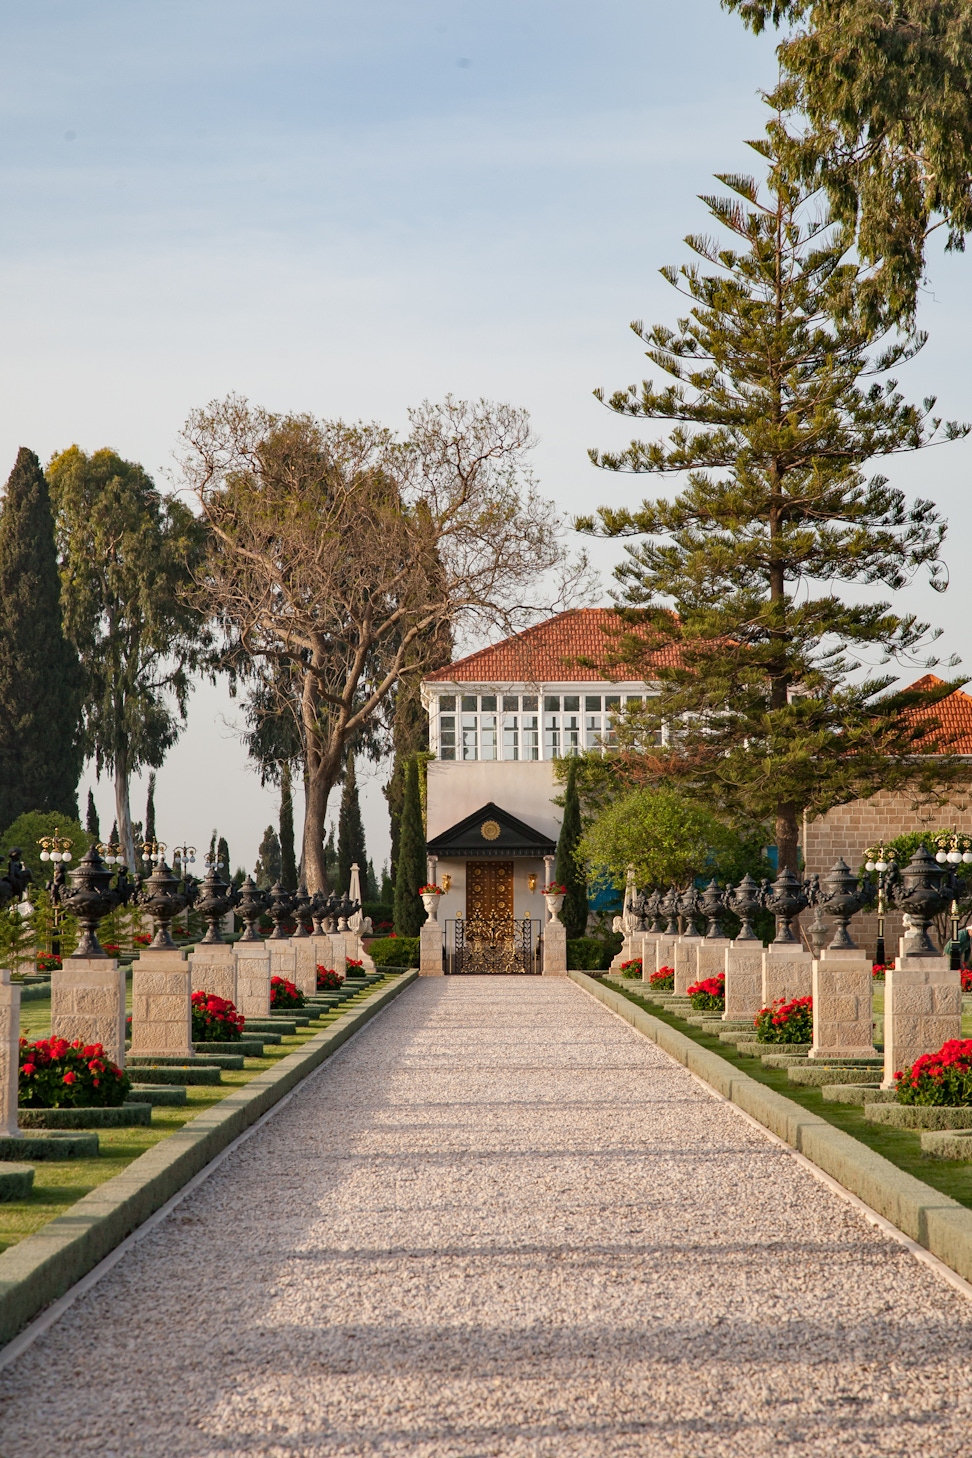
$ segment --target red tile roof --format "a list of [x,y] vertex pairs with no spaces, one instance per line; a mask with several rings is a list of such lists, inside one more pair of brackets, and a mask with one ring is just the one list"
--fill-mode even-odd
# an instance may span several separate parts
[[[907,717],[920,723],[923,718],[937,721],[937,727],[932,732],[933,737],[939,742],[942,752],[951,754],[972,755],[972,696],[960,690],[956,690],[936,704],[927,708],[914,709],[907,712]],[[927,674],[907,687],[918,690],[934,688],[945,682],[934,674]]]
[[[638,628],[623,623],[611,608],[586,608],[567,611],[427,675],[426,682],[469,682],[489,684],[515,683],[596,682],[622,682],[643,681],[644,673],[627,664],[614,664],[609,661],[616,648],[615,636],[618,630],[638,634]],[[669,647],[651,657],[659,666],[677,664],[677,649]],[[589,660],[600,667],[583,666],[582,659]]]

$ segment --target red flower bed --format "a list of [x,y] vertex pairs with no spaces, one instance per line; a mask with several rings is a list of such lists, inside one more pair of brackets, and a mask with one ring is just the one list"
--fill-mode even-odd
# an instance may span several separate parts
[[139,933],[134,935],[133,940],[135,945],[140,946],[148,946],[151,942],[152,938],[150,934],[146,933]]
[[963,992],[972,993],[972,970],[965,969],[961,971],[961,984]]
[[346,976],[350,977],[365,976],[364,962],[360,959],[356,959],[346,958]]
[[201,990],[192,993],[192,1041],[239,1041],[245,1028],[245,1019],[231,1001]]
[[318,991],[338,990],[343,985],[344,979],[335,969],[328,969],[322,965],[318,965],[316,986]]
[[291,980],[278,976],[272,976],[270,984],[271,993],[270,998],[271,1008],[276,1010],[287,1009],[298,1009],[304,1007],[306,999],[304,994]]
[[700,980],[687,988],[687,994],[691,999],[693,1008],[697,1011],[723,1011],[725,1007],[725,975],[721,973],[713,977]]
[[19,1045],[19,1103],[31,1107],[47,1108],[68,1107],[117,1106],[122,1104],[131,1087],[129,1076],[106,1056],[100,1043],[85,1045],[79,1040],[69,1043],[66,1039],[52,1038],[31,1043],[21,1037]]
[[674,991],[674,968],[667,966],[663,966],[649,976],[649,984],[651,988],[661,991],[667,990]]
[[920,1056],[910,1068],[895,1073],[897,1098],[901,1104],[972,1106],[972,1039],[954,1039],[946,1042],[938,1052]]
[[62,961],[61,957],[50,953],[40,953],[37,957],[36,962],[37,972],[49,972],[62,967]]
[[629,979],[640,979],[642,976],[642,960],[640,959],[631,959],[621,964],[620,971],[622,976]]
[[781,999],[770,1006],[762,1008],[754,1020],[758,1042],[809,1044],[812,1040],[812,996],[787,1001]]
[[872,976],[874,980],[880,981],[884,981],[887,969],[887,964],[881,963],[876,963],[872,965]]

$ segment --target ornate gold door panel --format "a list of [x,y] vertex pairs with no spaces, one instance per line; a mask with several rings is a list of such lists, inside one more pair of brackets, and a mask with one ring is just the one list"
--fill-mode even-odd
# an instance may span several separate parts
[[466,861],[466,921],[492,921],[499,918],[512,920],[514,912],[513,883],[513,861],[490,860],[486,861]]
[[456,970],[472,975],[521,973],[533,971],[532,924],[528,917],[521,925],[514,920],[513,861],[466,861],[466,917],[456,924]]

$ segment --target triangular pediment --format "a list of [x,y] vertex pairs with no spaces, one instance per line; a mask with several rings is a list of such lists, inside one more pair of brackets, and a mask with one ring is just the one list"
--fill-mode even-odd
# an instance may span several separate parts
[[428,852],[441,857],[491,858],[524,856],[539,857],[555,854],[556,842],[492,802],[487,802],[483,807],[428,841]]

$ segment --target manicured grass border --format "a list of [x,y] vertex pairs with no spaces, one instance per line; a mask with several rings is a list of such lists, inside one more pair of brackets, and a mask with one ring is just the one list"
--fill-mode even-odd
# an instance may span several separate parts
[[375,993],[276,1064],[151,1147],[119,1173],[76,1202],[67,1213],[54,1219],[0,1255],[0,1346],[13,1338],[36,1314],[67,1291],[156,1210],[162,1206],[198,1172],[417,978],[417,972],[410,972]]
[[580,972],[571,971],[570,978],[721,1094],[795,1149],[966,1280],[972,1280],[972,1210],[907,1173],[839,1128],[742,1072],[721,1056],[698,1045],[689,1037],[636,1005],[620,992]]

